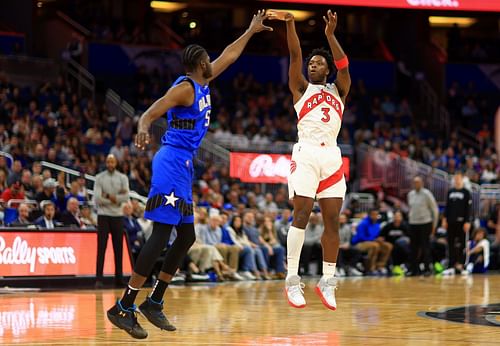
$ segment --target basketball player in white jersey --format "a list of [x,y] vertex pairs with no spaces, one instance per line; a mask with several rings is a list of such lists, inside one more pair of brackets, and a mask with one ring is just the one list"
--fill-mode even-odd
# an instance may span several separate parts
[[[335,290],[338,282],[334,276],[339,246],[339,216],[346,190],[346,186],[342,164],[341,152],[337,144],[337,137],[340,130],[344,106],[351,82],[348,66],[348,60],[334,34],[337,23],[337,14],[330,11],[323,18],[325,22],[325,33],[334,59],[329,52],[323,49],[315,49],[306,61],[308,80],[303,76],[303,62],[300,44],[295,28],[293,14],[281,11],[268,12],[270,18],[286,21],[288,47],[290,52],[289,85],[298,119],[298,143],[294,145],[292,154],[291,171],[289,178],[289,193],[294,205],[293,222],[288,233],[287,248],[288,271],[285,290],[290,305],[297,308],[302,308],[306,306],[301,279],[298,273],[300,255],[304,240],[305,229],[316,198],[319,202],[324,222],[324,232],[321,239],[323,254],[323,275],[315,289],[323,304],[332,311],[336,309]],[[327,83],[328,76],[334,72],[333,63],[337,66],[336,81],[331,84]]]

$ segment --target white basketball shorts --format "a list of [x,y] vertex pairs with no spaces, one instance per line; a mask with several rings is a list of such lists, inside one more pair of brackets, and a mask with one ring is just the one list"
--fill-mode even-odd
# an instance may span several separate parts
[[296,195],[315,199],[330,198],[344,198],[346,191],[346,185],[343,168],[343,163],[340,148],[337,146],[322,146],[299,142],[294,145],[292,153],[291,166],[291,173],[288,178],[289,198],[292,199]]

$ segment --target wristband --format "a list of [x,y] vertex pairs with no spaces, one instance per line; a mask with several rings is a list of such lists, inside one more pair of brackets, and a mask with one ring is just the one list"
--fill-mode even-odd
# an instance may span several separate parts
[[347,57],[346,54],[343,58],[334,61],[336,68],[339,70],[346,68],[349,64],[349,62]]

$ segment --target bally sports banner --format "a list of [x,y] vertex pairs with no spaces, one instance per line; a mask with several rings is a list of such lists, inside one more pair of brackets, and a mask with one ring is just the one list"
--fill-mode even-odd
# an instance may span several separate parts
[[[230,176],[233,178],[237,178],[246,183],[276,183],[287,184],[287,178],[290,173],[291,155],[287,154],[272,154],[252,153],[230,152]],[[343,156],[343,166],[346,179],[347,181],[349,177],[349,158]]]
[[339,5],[352,6],[378,7],[391,8],[422,9],[449,10],[476,11],[487,11],[500,12],[500,1],[496,0],[265,0],[268,1],[292,3],[311,4]]
[[[95,276],[96,272],[97,246],[97,233],[86,231],[79,232],[69,231],[4,231],[0,230],[0,276],[7,277],[50,276]],[[114,275],[114,257],[111,236],[108,240],[104,266],[104,275]],[[123,275],[131,275],[132,270],[126,237],[123,236]]]

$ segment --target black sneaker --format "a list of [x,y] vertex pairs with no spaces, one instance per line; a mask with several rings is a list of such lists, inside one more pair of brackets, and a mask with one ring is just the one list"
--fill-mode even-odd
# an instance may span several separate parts
[[150,322],[157,327],[163,330],[171,331],[175,331],[176,327],[171,324],[163,312],[163,302],[159,303],[153,302],[149,296],[139,307],[140,312],[147,318],[149,322]]
[[137,339],[143,339],[148,336],[147,332],[141,327],[137,320],[137,314],[135,305],[129,309],[124,309],[121,305],[119,301],[111,308],[111,309],[107,311],[107,316],[111,323],[117,327],[127,332],[128,334]]

